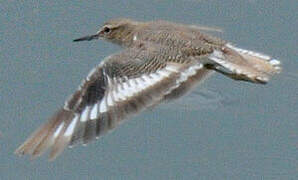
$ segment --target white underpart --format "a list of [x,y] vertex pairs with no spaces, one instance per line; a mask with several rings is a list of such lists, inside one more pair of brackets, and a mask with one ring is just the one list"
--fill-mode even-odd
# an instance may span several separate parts
[[64,122],[62,122],[56,130],[53,136],[55,138],[59,135],[64,125]]
[[137,35],[134,35],[133,37],[133,41],[136,41],[137,39]]
[[72,121],[67,128],[64,134],[64,136],[71,136],[73,133],[77,122],[79,118],[79,115],[75,115],[75,116],[72,120]]

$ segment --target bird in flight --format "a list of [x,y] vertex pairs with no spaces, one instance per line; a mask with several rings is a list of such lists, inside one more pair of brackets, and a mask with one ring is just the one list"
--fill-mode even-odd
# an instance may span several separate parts
[[27,154],[33,157],[39,156],[47,150],[51,149],[49,159],[54,160],[66,147],[81,143],[86,144],[92,140],[101,136],[113,129],[126,119],[148,108],[166,101],[170,101],[188,93],[201,82],[215,72],[222,74],[232,79],[260,84],[266,84],[271,76],[281,71],[280,62],[266,55],[236,47],[230,43],[202,32],[206,28],[192,25],[180,24],[164,21],[158,21],[142,22],[129,19],[112,19],[103,24],[99,31],[95,34],[82,37],[74,40],[73,42],[103,39],[124,47],[122,51],[105,58],[98,66],[94,68],[82,82],[78,89],[74,92],[60,109],[43,125],[34,132],[15,152],[20,155]]

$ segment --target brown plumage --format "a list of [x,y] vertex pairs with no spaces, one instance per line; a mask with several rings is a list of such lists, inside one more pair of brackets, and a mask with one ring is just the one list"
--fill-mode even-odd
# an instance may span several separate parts
[[102,63],[92,70],[76,92],[66,101],[64,106],[45,124],[34,133],[16,150],[16,154],[27,154],[37,157],[50,148],[50,159],[52,160],[60,154],[66,146],[71,146],[79,143],[86,144],[93,139],[97,138],[113,129],[125,119],[130,116],[138,113],[145,109],[156,105],[163,101],[177,98],[185,94],[207,77],[216,71],[233,79],[265,84],[270,76],[280,71],[279,61],[262,54],[234,47],[227,42],[201,32],[205,28],[191,25],[177,24],[165,21],[139,22],[128,19],[115,19],[106,22],[96,34],[80,38],[73,41],[91,40],[101,38],[123,46],[125,50],[104,59]]
[[[206,68],[212,69],[225,75],[233,79],[265,84],[273,74],[281,72],[281,70],[279,61],[263,54],[238,48],[223,40],[206,34],[200,31],[205,28],[203,27],[174,23],[163,21],[140,22],[129,19],[114,19],[105,23],[95,35],[88,36],[74,40],[75,41],[91,40],[94,39],[102,38],[125,47],[133,47],[140,42],[150,42],[166,46],[181,52],[183,54],[192,56],[204,64]],[[205,55],[206,57],[203,62],[202,57]]]

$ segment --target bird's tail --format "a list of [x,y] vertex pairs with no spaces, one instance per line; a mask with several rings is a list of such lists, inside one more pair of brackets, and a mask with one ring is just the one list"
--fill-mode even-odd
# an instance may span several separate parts
[[212,61],[206,66],[229,77],[236,80],[240,80],[264,84],[268,82],[270,77],[275,74],[281,72],[280,61],[274,59],[269,56],[259,53],[247,50],[242,49],[235,47],[230,44],[226,44],[221,50],[215,50],[208,58]]

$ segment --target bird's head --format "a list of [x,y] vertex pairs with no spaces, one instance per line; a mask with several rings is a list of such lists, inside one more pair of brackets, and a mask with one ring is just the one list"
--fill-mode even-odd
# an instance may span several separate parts
[[129,19],[125,19],[121,18],[122,19],[113,19],[106,22],[103,25],[96,34],[92,35],[85,36],[74,40],[72,40],[76,42],[79,41],[88,41],[101,38],[108,40],[121,45],[122,44],[127,42],[125,41],[131,41],[133,37],[133,33],[135,29],[138,22]]

